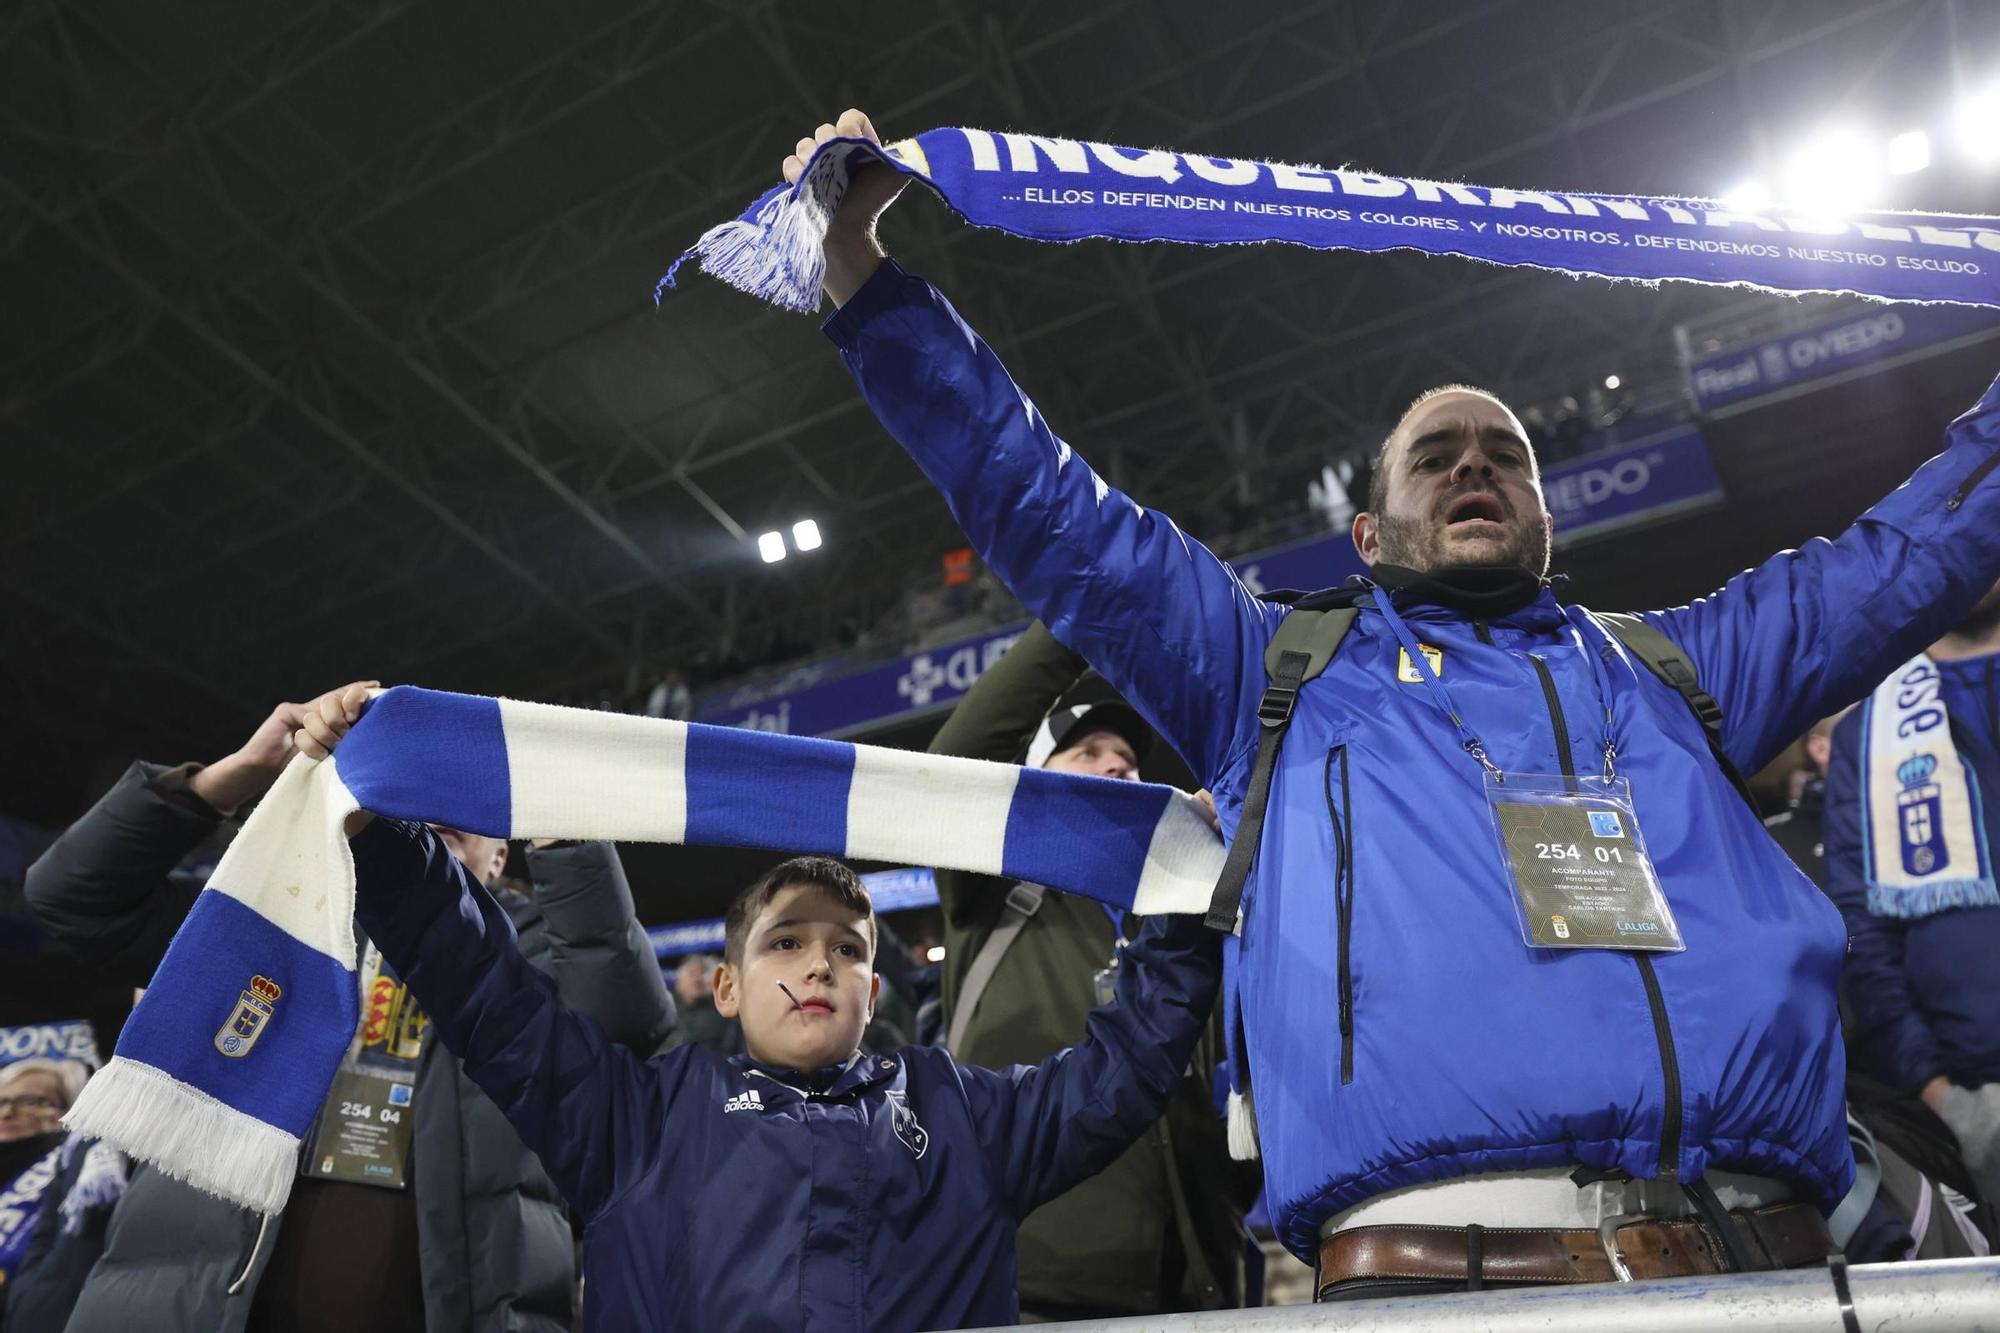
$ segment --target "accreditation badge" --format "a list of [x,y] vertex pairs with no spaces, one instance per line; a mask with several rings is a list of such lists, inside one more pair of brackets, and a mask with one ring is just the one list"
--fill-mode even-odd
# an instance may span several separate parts
[[1523,940],[1532,948],[1677,952],[1686,949],[1646,850],[1625,778],[1570,778],[1508,773],[1502,781],[1489,774],[1484,785],[1490,813],[1512,884]]
[[407,1188],[414,1129],[414,1077],[430,1022],[372,945],[365,950],[360,976],[362,991],[361,1028],[338,1072],[309,1139],[300,1174],[313,1178],[399,1189]]
[[395,1189],[407,1187],[410,1149],[414,1134],[413,1083],[368,1069],[343,1067],[337,1074],[312,1136],[301,1173],[316,1179],[331,1179]]

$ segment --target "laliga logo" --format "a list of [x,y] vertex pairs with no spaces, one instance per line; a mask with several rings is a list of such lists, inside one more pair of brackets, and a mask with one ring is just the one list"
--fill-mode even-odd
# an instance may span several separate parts
[[229,1058],[243,1058],[250,1052],[273,1014],[275,1004],[283,992],[278,984],[261,975],[255,975],[249,988],[240,993],[236,1007],[215,1035],[214,1046],[221,1054]]

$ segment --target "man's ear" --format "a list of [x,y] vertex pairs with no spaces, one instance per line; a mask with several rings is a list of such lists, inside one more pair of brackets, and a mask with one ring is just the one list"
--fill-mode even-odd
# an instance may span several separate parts
[[881,986],[881,978],[880,973],[871,974],[871,987],[866,1021],[872,1022],[879,997]]
[[726,961],[717,966],[712,979],[712,1000],[719,1015],[726,1018],[738,1018],[740,1007],[740,998],[737,994],[737,976],[733,967]]
[[1372,567],[1378,561],[1380,554],[1379,523],[1375,516],[1366,512],[1360,512],[1355,515],[1352,525],[1352,539],[1357,551],[1364,563]]

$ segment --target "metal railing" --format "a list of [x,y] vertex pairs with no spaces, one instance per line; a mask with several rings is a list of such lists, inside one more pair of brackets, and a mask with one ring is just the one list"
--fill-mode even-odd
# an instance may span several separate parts
[[1852,1313],[1845,1312],[1828,1268],[1401,1298],[1333,1304],[1077,1322],[1059,1326],[1083,1333],[1301,1333],[1320,1330],[1359,1333],[1422,1330],[1441,1333],[1701,1333],[1721,1329],[1755,1329],[1759,1333],[1843,1333],[1844,1329],[1894,1330],[1898,1333],[2000,1333],[2000,1258],[1926,1261],[1847,1268]]

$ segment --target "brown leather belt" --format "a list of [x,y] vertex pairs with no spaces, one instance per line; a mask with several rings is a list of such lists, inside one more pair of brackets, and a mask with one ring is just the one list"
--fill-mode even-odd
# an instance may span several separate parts
[[[1589,1229],[1481,1228],[1478,1238],[1481,1281],[1486,1284],[1570,1284],[1720,1273],[1710,1240],[1695,1220],[1647,1220]],[[1321,1293],[1337,1284],[1364,1279],[1466,1282],[1470,1276],[1468,1230],[1459,1227],[1396,1224],[1358,1227],[1329,1236],[1319,1248],[1318,1287]],[[1774,1270],[1823,1262],[1833,1247],[1820,1211],[1809,1204],[1787,1203],[1729,1214],[1749,1257]]]

